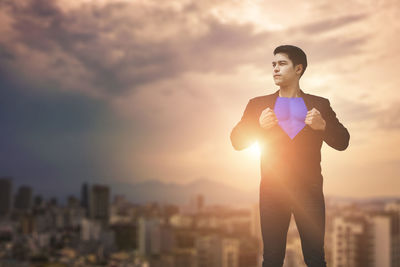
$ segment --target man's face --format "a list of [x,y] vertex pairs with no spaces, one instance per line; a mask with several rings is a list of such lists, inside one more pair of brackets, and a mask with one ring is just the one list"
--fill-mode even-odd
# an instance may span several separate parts
[[295,69],[292,62],[285,53],[277,53],[274,57],[273,62],[272,60],[273,74],[273,78],[276,85],[283,86],[291,84],[296,81],[300,78],[300,74],[302,69],[301,65],[297,65]]

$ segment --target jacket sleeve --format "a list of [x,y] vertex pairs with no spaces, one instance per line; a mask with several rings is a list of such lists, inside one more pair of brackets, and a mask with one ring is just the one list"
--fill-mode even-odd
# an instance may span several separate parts
[[329,100],[326,99],[327,103],[326,104],[326,111],[323,117],[326,123],[326,127],[323,133],[323,140],[331,147],[337,150],[341,151],[345,150],[348,146],[350,137],[348,130],[340,123],[336,116],[336,114],[331,107]]
[[231,132],[230,136],[231,142],[235,150],[242,150],[246,148],[256,141],[258,137],[260,129],[258,118],[255,112],[255,107],[254,103],[251,99],[247,105],[240,121],[236,125]]

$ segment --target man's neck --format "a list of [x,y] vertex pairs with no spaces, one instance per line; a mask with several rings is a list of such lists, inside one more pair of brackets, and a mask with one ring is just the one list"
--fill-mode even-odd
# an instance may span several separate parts
[[290,98],[295,97],[299,97],[300,95],[300,88],[298,83],[297,85],[293,86],[287,86],[285,87],[281,86],[279,92],[279,96],[282,97],[288,97]]

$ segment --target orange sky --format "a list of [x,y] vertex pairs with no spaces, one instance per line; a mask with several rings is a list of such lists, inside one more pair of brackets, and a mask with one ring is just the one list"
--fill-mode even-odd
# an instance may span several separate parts
[[324,144],[322,150],[322,164],[325,194],[362,197],[369,196],[400,195],[400,99],[397,88],[400,82],[398,45],[400,28],[400,8],[396,0],[364,1],[189,1],[87,1],[58,1],[53,5],[41,0],[6,1],[0,5],[0,23],[2,68],[29,94],[71,93],[101,104],[118,119],[118,125],[106,130],[91,129],[91,134],[107,151],[106,162],[115,173],[110,172],[114,179],[123,181],[157,179],[166,181],[185,182],[201,177],[206,177],[248,190],[254,190],[259,184],[259,161],[250,151],[237,152],[233,150],[229,138],[230,131],[240,118],[249,98],[277,91],[271,76],[272,50],[280,44],[292,44],[301,47],[307,53],[309,65],[300,82],[300,87],[306,92],[328,98],[339,119],[350,132],[350,145],[346,151],[336,151]]

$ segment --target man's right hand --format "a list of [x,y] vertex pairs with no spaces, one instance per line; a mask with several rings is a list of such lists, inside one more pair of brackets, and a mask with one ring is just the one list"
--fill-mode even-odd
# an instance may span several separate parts
[[278,120],[273,110],[269,108],[265,108],[267,109],[263,110],[259,118],[259,123],[261,127],[265,129],[269,129],[278,124]]

